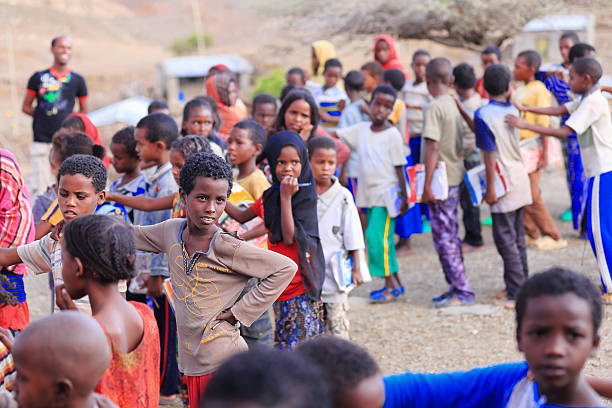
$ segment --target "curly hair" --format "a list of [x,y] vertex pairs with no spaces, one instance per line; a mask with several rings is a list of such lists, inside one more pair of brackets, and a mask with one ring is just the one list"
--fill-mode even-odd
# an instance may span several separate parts
[[207,153],[212,153],[212,150],[210,144],[207,140],[200,136],[196,135],[189,135],[179,139],[172,143],[171,150],[176,150],[181,154],[183,158],[188,158],[194,154],[202,152]]
[[104,157],[104,147],[95,145],[90,137],[84,133],[79,131],[72,131],[64,129],[61,129],[53,135],[52,142],[52,149],[58,153],[60,162],[64,162],[68,158],[77,154],[91,155],[101,159]]
[[141,119],[137,124],[136,128],[147,130],[145,139],[152,143],[159,141],[162,141],[165,145],[167,150],[169,150],[171,144],[178,138],[179,132],[177,124],[172,117],[163,113],[152,113]]
[[258,123],[251,119],[243,119],[235,124],[233,128],[239,129],[246,130],[253,145],[259,145],[264,146],[266,142],[266,132],[262,126]]
[[329,336],[321,336],[300,345],[297,349],[297,352],[320,368],[324,374],[331,389],[331,395],[337,397],[343,395],[343,392],[350,390],[359,385],[359,383],[380,373],[380,370],[374,358],[364,349],[350,341],[335,337]]
[[132,229],[118,217],[109,215],[93,214],[76,218],[65,225],[63,238],[65,241],[66,249],[71,256],[80,259],[90,278],[103,283],[112,283],[133,278],[135,274],[135,246]]
[[190,194],[195,185],[197,177],[206,177],[216,179],[226,179],[228,183],[228,197],[231,192],[233,184],[233,177],[230,165],[220,157],[212,153],[197,153],[185,159],[185,163],[180,172],[179,184],[181,188],[186,195]]
[[522,286],[517,296],[515,310],[516,308],[516,315],[517,333],[521,328],[522,324],[529,300],[538,297],[548,295],[558,296],[571,293],[581,298],[588,303],[590,307],[594,333],[596,335],[601,325],[603,314],[602,300],[598,290],[592,282],[587,277],[567,269],[559,267],[554,267],[541,273],[536,274],[530,277]]
[[136,147],[137,143],[134,134],[135,128],[132,126],[128,126],[116,132],[111,139],[111,143],[118,144],[125,146],[128,156],[135,158],[139,157]]
[[58,180],[64,175],[73,175],[80,174],[91,179],[92,183],[95,188],[96,193],[105,190],[107,181],[107,172],[101,160],[91,155],[78,154],[70,157],[63,162],[58,171]]

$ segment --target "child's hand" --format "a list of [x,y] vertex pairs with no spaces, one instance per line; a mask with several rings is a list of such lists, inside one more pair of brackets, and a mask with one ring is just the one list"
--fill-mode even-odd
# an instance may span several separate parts
[[494,187],[492,188],[487,188],[485,192],[484,199],[484,200],[487,204],[492,205],[496,203],[498,201],[497,196],[495,192]]
[[60,310],[79,310],[63,284],[55,287],[56,303]]
[[424,186],[423,192],[422,195],[421,202],[426,203],[435,203],[436,201],[435,197],[432,191],[430,186]]
[[163,293],[162,289],[163,277],[161,276],[150,276],[146,282],[147,290],[147,295],[152,298],[155,299],[159,298]]
[[339,111],[343,111],[345,109],[346,105],[346,101],[343,99],[341,99],[338,103],[337,107]]
[[299,134],[303,140],[307,141],[310,138],[313,127],[313,125],[309,123],[308,122],[301,130],[300,128]]
[[286,199],[292,197],[299,189],[298,183],[298,179],[290,176],[285,176],[282,181],[281,179],[280,190],[281,197]]
[[409,205],[406,198],[404,198],[401,205],[399,211],[400,209],[399,215],[402,215],[406,213],[409,209]]
[[62,219],[52,230],[50,235],[52,239],[60,243],[63,230],[63,228],[65,224],[65,220]]
[[221,321],[226,321],[231,324],[234,325],[238,322],[236,318],[233,314],[231,310],[230,311],[229,309],[222,312],[218,315],[216,320]]
[[[355,287],[357,287],[364,283],[360,272],[354,267],[353,266],[352,275],[352,281]],[[354,260],[354,262],[357,262],[357,260]]]
[[526,125],[526,123],[522,118],[512,115],[506,115],[505,117],[505,121],[508,126],[515,128],[524,129]]
[[9,329],[4,328],[0,328],[0,340],[8,350],[10,352],[12,348],[14,341],[14,337]]
[[520,103],[516,98],[515,95],[511,95],[510,99],[515,108],[521,112],[523,112],[527,110],[525,106]]
[[540,158],[539,158],[537,166],[538,169],[546,169],[549,165],[548,155],[547,151],[544,151]]

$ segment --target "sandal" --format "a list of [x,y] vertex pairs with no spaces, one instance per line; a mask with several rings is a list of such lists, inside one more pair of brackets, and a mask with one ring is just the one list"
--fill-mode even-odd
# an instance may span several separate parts
[[444,300],[445,299],[452,297],[451,293],[449,292],[445,292],[433,298],[432,297],[432,302],[437,303]]
[[462,299],[455,297],[451,296],[446,298],[435,304],[435,308],[438,309],[446,308],[450,307],[463,306],[473,305],[475,304],[475,300],[471,299]]
[[371,291],[369,295],[371,297],[378,295],[388,290],[389,289],[385,286],[382,286],[384,287],[378,290]]

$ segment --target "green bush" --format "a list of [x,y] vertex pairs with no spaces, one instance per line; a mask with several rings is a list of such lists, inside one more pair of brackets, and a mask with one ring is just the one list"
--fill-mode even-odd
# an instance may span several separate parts
[[284,71],[280,68],[274,68],[268,75],[262,76],[257,78],[255,90],[253,91],[253,95],[255,95],[264,92],[269,93],[279,99],[281,91],[285,84],[285,75]]
[[[192,34],[187,37],[177,40],[170,45],[170,49],[176,54],[187,54],[192,53],[197,50],[197,38],[196,34]],[[211,47],[213,44],[213,38],[212,34],[208,33],[204,33],[201,38],[203,39],[204,45],[206,47]]]

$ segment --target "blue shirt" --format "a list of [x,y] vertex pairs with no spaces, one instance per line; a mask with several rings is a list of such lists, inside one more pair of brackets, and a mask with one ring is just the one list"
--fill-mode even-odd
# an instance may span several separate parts
[[[526,362],[500,364],[468,371],[436,374],[424,374],[408,373],[384,377],[385,393],[386,398],[384,408],[447,408],[506,408],[515,386],[525,379],[529,370]],[[533,405],[520,408],[553,408],[558,406],[540,402],[541,400],[536,383],[529,383],[533,385]]]

